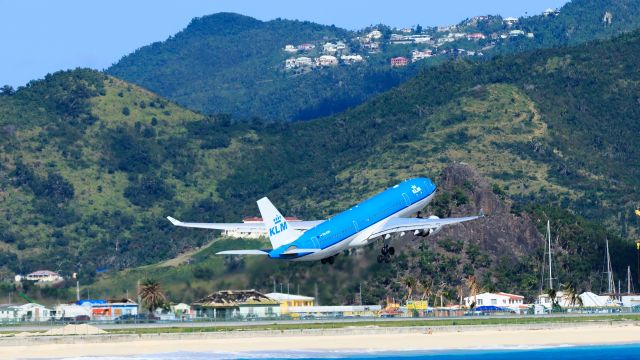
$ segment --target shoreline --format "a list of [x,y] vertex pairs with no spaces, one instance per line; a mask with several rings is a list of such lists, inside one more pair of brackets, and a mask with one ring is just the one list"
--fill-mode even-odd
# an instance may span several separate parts
[[629,321],[625,322],[606,322],[575,324],[546,324],[414,327],[359,327],[335,329],[272,330],[186,333],[132,334],[120,334],[16,337],[0,338],[0,351],[5,359],[31,359],[76,357],[83,356],[122,356],[167,353],[183,351],[196,352],[210,352],[311,351],[316,350],[372,352],[401,351],[466,350],[496,348],[523,348],[576,345],[607,345],[640,343],[640,322]]

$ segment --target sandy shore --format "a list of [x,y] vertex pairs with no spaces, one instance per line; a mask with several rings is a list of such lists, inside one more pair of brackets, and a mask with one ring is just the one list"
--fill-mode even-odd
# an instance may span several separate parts
[[213,352],[300,350],[358,350],[381,351],[447,349],[462,349],[504,347],[518,347],[631,343],[640,343],[640,324],[631,322],[619,324],[604,323],[545,327],[541,326],[524,329],[520,327],[490,327],[483,329],[460,327],[447,329],[431,328],[431,333],[425,328],[342,329],[317,331],[306,330],[293,332],[257,331],[225,333],[183,334],[160,334],[140,336],[129,335],[125,336],[61,337],[56,339],[34,338],[25,339],[25,344],[0,341],[0,352],[2,359],[27,359],[90,356],[131,355],[163,353],[180,351]]

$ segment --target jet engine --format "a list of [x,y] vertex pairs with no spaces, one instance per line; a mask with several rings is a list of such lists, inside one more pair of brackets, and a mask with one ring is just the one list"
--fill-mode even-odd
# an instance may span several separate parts
[[[436,233],[440,231],[442,227],[439,227],[434,229],[429,229],[415,230],[414,235],[418,236],[425,237],[436,234]],[[439,219],[439,217],[434,215],[428,217],[428,219]]]

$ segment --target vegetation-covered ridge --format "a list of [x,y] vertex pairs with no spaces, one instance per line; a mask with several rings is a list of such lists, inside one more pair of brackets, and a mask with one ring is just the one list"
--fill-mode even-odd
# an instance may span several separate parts
[[[573,0],[554,13],[511,19],[498,16],[477,16],[455,25],[440,27],[417,26],[411,29],[393,29],[382,24],[355,31],[306,22],[278,19],[265,22],[237,14],[222,13],[196,18],[182,31],[164,41],[145,46],[126,56],[106,71],[111,74],[152,90],[187,107],[207,113],[229,113],[246,118],[257,117],[273,121],[305,120],[336,113],[366,101],[373,95],[387,90],[401,83],[423,66],[437,64],[449,58],[487,59],[497,54],[512,54],[528,50],[578,44],[598,39],[605,39],[640,28],[640,9],[635,0]],[[338,66],[312,66],[312,61],[323,55],[334,56]],[[408,67],[391,67],[390,60],[395,57],[409,58]],[[344,61],[341,55],[360,55],[362,61]],[[285,65],[286,60],[294,61],[289,69]]]

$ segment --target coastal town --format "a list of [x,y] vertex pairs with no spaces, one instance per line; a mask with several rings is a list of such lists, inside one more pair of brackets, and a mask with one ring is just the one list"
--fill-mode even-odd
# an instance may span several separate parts
[[[423,28],[419,25],[412,28],[384,28],[373,27],[360,31],[355,38],[330,41],[311,41],[299,44],[286,44],[282,50],[286,58],[283,62],[284,70],[290,72],[306,72],[318,68],[342,65],[351,65],[363,62],[370,58],[384,57],[388,54],[398,54],[398,56],[386,57],[388,66],[397,68],[406,66],[433,57],[448,57],[484,56],[502,42],[519,39],[534,39],[536,34],[519,26],[520,20],[514,17],[486,16],[476,16],[457,25]],[[559,9],[549,8],[541,14],[546,18],[560,15]],[[477,29],[489,28],[490,31],[481,31]]]

